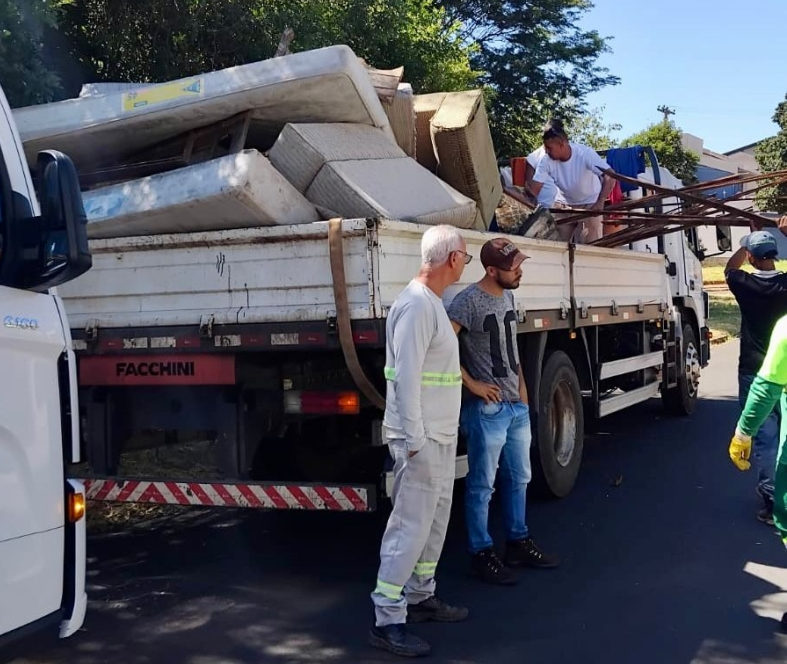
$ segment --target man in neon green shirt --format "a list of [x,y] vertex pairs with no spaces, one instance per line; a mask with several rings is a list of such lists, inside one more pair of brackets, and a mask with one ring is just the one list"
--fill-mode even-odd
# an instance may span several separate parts
[[752,446],[752,436],[756,433],[775,405],[780,399],[782,416],[779,447],[774,478],[774,523],[787,547],[787,456],[784,451],[787,434],[787,365],[787,315],[778,320],[774,328],[763,364],[753,381],[745,405],[729,447],[729,456],[737,468],[744,471],[750,468],[750,458]]

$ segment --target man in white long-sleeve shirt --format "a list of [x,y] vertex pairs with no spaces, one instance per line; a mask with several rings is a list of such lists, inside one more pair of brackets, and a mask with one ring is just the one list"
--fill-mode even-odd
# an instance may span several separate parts
[[466,244],[455,227],[442,225],[430,228],[421,239],[422,268],[394,303],[386,321],[386,364],[387,396],[383,426],[394,465],[393,509],[382,540],[377,585],[372,595],[376,620],[369,637],[372,645],[402,656],[424,656],[430,652],[429,644],[407,630],[405,622],[457,622],[467,618],[468,609],[447,604],[435,596],[435,574],[450,517],[462,386],[458,341],[441,299],[446,287],[458,281],[471,257],[466,251]]

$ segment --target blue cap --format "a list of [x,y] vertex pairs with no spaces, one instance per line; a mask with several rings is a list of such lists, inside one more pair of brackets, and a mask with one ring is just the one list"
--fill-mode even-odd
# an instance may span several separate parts
[[764,259],[775,258],[778,254],[778,247],[776,239],[771,233],[764,231],[755,231],[748,235],[743,237],[741,241],[741,246],[748,250],[755,258]]

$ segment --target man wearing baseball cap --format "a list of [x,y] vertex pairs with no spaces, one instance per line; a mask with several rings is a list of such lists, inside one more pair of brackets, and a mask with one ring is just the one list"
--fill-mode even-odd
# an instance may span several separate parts
[[[753,381],[762,365],[775,324],[787,311],[787,275],[775,269],[775,259],[778,254],[776,237],[768,231],[754,231],[742,239],[740,248],[729,260],[725,268],[726,281],[739,306],[741,314],[740,349],[738,372],[740,407],[744,407]],[[779,443],[781,415],[777,405],[770,413],[753,438],[753,451],[758,474],[757,493],[764,504],[756,516],[759,520],[769,525],[773,523],[774,474]],[[754,269],[752,274],[741,269],[747,260]],[[780,223],[780,229],[787,235],[787,224]]]
[[[488,583],[508,585],[517,582],[509,567],[524,566],[546,568],[558,566],[558,559],[541,551],[531,537],[526,522],[526,490],[531,477],[530,452],[531,435],[527,393],[517,347],[517,317],[512,291],[520,286],[522,264],[528,257],[506,238],[496,238],[484,243],[479,257],[486,273],[483,278],[457,295],[448,307],[448,315],[459,338],[462,379],[465,388],[459,425],[467,440],[469,471],[466,480],[466,510],[472,570],[480,579]],[[500,493],[507,541],[503,562],[498,556],[488,530],[488,512],[498,468]]]

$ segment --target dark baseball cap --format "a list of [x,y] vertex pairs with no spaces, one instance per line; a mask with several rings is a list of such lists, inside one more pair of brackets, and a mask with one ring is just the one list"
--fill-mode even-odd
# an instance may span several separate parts
[[748,235],[743,237],[740,244],[755,257],[761,259],[775,258],[778,254],[778,247],[776,239],[772,234],[766,231],[755,231]]
[[480,259],[483,267],[495,267],[502,270],[509,271],[516,269],[521,263],[530,257],[521,252],[512,242],[504,238],[496,238],[486,242],[483,246],[480,253]]

